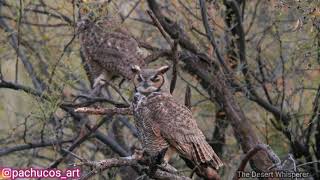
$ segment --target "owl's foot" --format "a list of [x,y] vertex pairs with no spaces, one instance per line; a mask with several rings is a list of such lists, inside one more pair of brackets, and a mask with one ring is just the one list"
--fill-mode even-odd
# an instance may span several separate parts
[[[97,78],[94,79],[93,89],[91,90],[90,95],[91,96],[102,96],[106,97],[110,99],[112,99],[111,93],[109,91],[108,86],[105,86],[108,82],[108,81],[105,75],[104,74],[100,74]],[[107,88],[103,89],[104,85],[105,87]]]
[[134,149],[134,152],[132,156],[134,159],[138,159],[138,160],[143,158],[144,152],[144,150],[142,149]]
[[175,174],[176,173],[178,173],[178,170],[172,166],[168,163],[166,162],[161,163],[159,166],[158,164],[159,169],[163,170],[167,172]]
[[99,86],[102,86],[106,84],[106,78],[104,74],[100,74],[97,78],[94,79],[93,89],[94,87],[94,89]]

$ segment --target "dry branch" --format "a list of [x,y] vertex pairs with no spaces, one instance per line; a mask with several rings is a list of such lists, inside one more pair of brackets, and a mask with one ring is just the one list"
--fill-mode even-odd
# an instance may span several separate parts
[[148,157],[145,157],[141,155],[137,155],[136,152],[134,155],[127,157],[112,158],[104,160],[98,161],[88,161],[79,159],[83,162],[76,165],[84,165],[89,166],[94,169],[93,170],[87,174],[81,177],[80,179],[83,180],[89,179],[96,174],[110,168],[115,167],[131,166],[135,167],[143,165],[148,165],[149,168],[145,169],[145,173],[150,177],[156,179],[164,179],[185,180],[191,180],[190,178],[183,176],[178,175],[177,173],[173,172],[172,171],[171,167],[169,168],[158,167],[155,172],[150,171],[151,164],[146,164],[144,163],[148,161]]
[[[37,90],[41,91],[45,89],[45,85],[37,75],[33,66],[25,51],[20,47],[19,49],[18,42],[18,36],[14,29],[5,21],[3,17],[0,16],[0,28],[4,30],[7,34],[7,37],[9,41],[9,43],[16,52],[18,57],[19,57],[23,64],[30,77],[32,80],[33,84]],[[0,12],[2,12],[2,2],[0,2]]]
[[263,144],[260,144],[256,146],[247,152],[247,153],[242,160],[233,178],[234,180],[238,180],[239,179],[238,174],[238,172],[240,172],[244,171],[245,168],[250,159],[258,152],[261,150],[265,150],[266,152],[268,151],[267,146]]
[[227,70],[227,67],[225,63],[224,59],[221,54],[218,48],[218,46],[215,39],[213,35],[213,33],[208,21],[207,13],[207,9],[205,0],[199,0],[199,4],[200,4],[202,18],[203,24],[205,28],[206,32],[206,35],[214,50],[217,57],[217,58],[221,64],[224,69]]
[[99,115],[113,115],[117,114],[122,115],[132,115],[132,109],[130,108],[96,108],[84,107],[80,107],[82,108],[77,108],[76,107],[75,112],[81,113],[85,113]]
[[5,147],[0,150],[0,156],[4,156],[9,154],[13,152],[26,150],[38,148],[43,147],[45,147],[59,145],[67,143],[70,143],[74,140],[60,140],[58,141],[53,141],[37,143],[30,143],[26,144],[18,145],[11,147]]
[[174,39],[173,43],[170,37],[169,37],[161,25],[161,24],[155,15],[149,10],[147,10],[147,12],[151,18],[154,24],[158,29],[162,35],[166,40],[170,46],[171,48],[170,58],[171,58],[173,62],[172,73],[172,79],[170,85],[170,93],[172,94],[175,88],[176,84],[177,77],[178,53],[178,45],[179,37],[178,35],[175,41]]

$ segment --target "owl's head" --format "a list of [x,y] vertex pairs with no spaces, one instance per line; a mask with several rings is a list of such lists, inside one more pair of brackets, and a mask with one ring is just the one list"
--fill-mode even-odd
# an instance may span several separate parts
[[112,8],[110,4],[107,0],[78,0],[77,3],[77,5],[79,9],[79,13],[81,17],[81,19],[87,19],[92,21],[96,21],[99,19],[107,17],[111,14]]
[[136,91],[142,94],[147,96],[153,92],[166,91],[168,90],[167,81],[165,74],[169,69],[169,66],[163,66],[157,69],[140,69],[140,67],[136,65],[131,68],[131,69],[135,75],[133,79],[133,81]]

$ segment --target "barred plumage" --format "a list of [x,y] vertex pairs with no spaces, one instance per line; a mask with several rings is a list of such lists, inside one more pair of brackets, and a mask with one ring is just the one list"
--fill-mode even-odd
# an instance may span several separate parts
[[[92,74],[92,79],[97,79],[101,75],[103,75],[101,79],[108,80],[115,76],[120,76],[129,80],[134,76],[130,68],[134,65],[144,66],[144,62],[141,51],[137,42],[124,27],[121,26],[121,20],[117,17],[108,16],[100,17],[92,17],[95,12],[86,12],[87,14],[83,15],[78,23],[78,30],[80,38],[81,46],[83,50],[86,62],[89,66]],[[101,4],[93,4],[97,6]]]
[[196,121],[192,116],[191,111],[186,107],[178,103],[168,91],[167,82],[163,74],[168,70],[168,66],[164,66],[158,69],[141,69],[138,67],[133,67],[133,70],[136,74],[134,81],[136,91],[133,102],[134,117],[140,140],[145,151],[153,156],[158,155],[158,153],[168,148],[173,149],[186,160],[193,162],[194,166],[198,166],[198,172],[206,175],[209,171],[207,170],[217,169],[223,165],[221,161],[209,144],[206,142],[205,137],[197,125]]
[[199,128],[189,109],[182,105],[176,102],[171,94],[160,92],[154,92],[147,96],[137,94],[133,105],[134,109],[134,115],[136,120],[136,124],[142,144],[145,150],[150,154],[156,155],[160,151],[169,147],[174,147],[179,154],[185,158],[190,160],[196,164],[204,164],[208,163],[216,169],[222,166],[222,162],[213,150],[210,145],[206,142],[205,137]]

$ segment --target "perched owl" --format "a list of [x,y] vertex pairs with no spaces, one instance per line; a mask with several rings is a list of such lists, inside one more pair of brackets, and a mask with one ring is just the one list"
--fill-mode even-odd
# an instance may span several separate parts
[[85,60],[89,67],[91,73],[92,79],[94,79],[93,87],[96,87],[99,83],[104,84],[103,81],[108,81],[117,76],[123,77],[125,79],[129,80],[134,76],[130,66],[135,65],[144,66],[144,62],[141,51],[137,42],[125,28],[121,27],[121,19],[117,16],[108,12],[108,5],[106,1],[87,0],[87,1],[81,3],[79,9],[80,15],[80,19],[78,23],[78,30],[82,49],[83,49]]
[[[156,156],[157,154],[165,149],[176,151],[187,162],[192,162],[194,167],[198,167],[196,171],[198,175],[209,178],[214,168],[216,170],[224,164],[221,161],[209,144],[206,142],[205,137],[197,125],[196,121],[192,116],[191,111],[186,107],[176,102],[173,97],[168,91],[168,86],[164,74],[169,68],[168,66],[164,66],[158,69],[141,69],[137,66],[133,66],[132,71],[136,74],[133,80],[136,92],[133,102],[134,115],[136,127],[137,127],[140,140],[145,151],[152,156]],[[166,155],[163,160],[168,161],[168,157]]]

